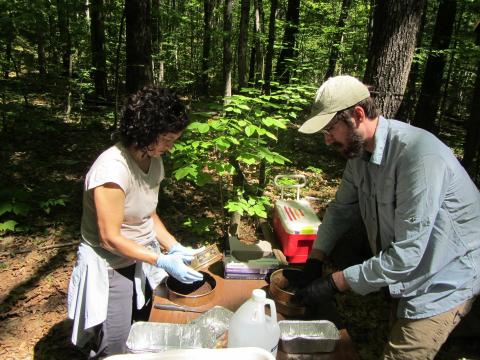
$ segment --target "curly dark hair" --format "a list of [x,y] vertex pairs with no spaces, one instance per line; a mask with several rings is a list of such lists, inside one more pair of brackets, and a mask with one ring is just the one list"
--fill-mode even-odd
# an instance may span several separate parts
[[177,133],[184,130],[187,126],[189,121],[184,105],[179,98],[172,90],[152,85],[148,85],[128,97],[126,104],[123,110],[119,128],[119,133],[122,144],[126,147],[133,145],[141,149],[145,148],[156,142],[158,135],[168,133]]

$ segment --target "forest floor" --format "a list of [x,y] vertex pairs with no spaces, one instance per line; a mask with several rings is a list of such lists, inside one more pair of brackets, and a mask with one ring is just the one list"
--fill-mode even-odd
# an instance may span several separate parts
[[[26,81],[3,81],[2,130],[0,134],[0,160],[2,165],[0,203],[7,198],[21,205],[17,218],[19,232],[7,233],[0,237],[0,359],[84,359],[85,355],[70,344],[71,323],[66,316],[66,302],[68,282],[76,256],[76,243],[79,238],[83,176],[99,153],[111,144],[109,131],[104,120],[111,117],[111,108],[78,111],[66,122],[63,118],[61,93],[54,90],[58,84],[31,79],[30,83]],[[218,243],[221,247],[230,220],[219,202],[218,184],[197,189],[185,182],[176,184],[170,179],[166,179],[160,195],[159,212],[166,225],[180,240],[192,244]],[[283,136],[283,154],[293,161],[288,168],[270,169],[270,175],[287,172],[307,174],[309,185],[303,194],[316,198],[314,205],[321,215],[327,203],[332,197],[338,184],[343,164],[341,159],[323,146],[321,138],[313,136],[306,139],[297,135],[295,129],[289,129],[293,133]],[[389,307],[385,298],[378,293],[363,297],[350,294],[338,298],[339,311],[362,359],[379,359],[386,335]],[[452,337],[442,348],[436,359],[480,359],[480,346],[470,337]],[[213,219],[213,225],[201,237],[183,224],[193,216]],[[270,186],[267,193],[273,200],[279,197],[278,191]]]

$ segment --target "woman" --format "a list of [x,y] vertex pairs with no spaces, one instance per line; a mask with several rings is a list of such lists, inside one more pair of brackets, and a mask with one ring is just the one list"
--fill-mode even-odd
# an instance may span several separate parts
[[[72,342],[81,347],[93,337],[94,349],[89,352],[92,359],[125,352],[126,342],[132,320],[146,320],[151,306],[151,291],[168,274],[185,283],[191,283],[202,279],[202,275],[186,265],[197,251],[181,246],[166,228],[156,213],[160,183],[164,177],[162,155],[170,150],[188,124],[188,120],[184,107],[176,95],[166,89],[148,86],[129,97],[120,124],[121,141],[103,152],[94,163],[86,176],[83,197],[83,211],[81,225],[81,242],[78,252],[78,258],[71,277],[68,295],[68,316],[74,320]],[[162,255],[161,248],[168,252]]]

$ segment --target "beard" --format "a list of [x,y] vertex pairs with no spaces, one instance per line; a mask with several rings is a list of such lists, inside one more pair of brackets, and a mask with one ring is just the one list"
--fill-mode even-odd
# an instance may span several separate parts
[[335,142],[331,145],[343,156],[348,159],[356,158],[362,156],[364,152],[364,144],[365,140],[357,133],[355,131],[353,128],[349,128],[349,132],[346,141],[345,145],[339,142]]

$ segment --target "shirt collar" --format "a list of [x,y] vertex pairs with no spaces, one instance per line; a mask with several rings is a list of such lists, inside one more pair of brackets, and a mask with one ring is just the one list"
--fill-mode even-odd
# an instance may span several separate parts
[[375,143],[375,147],[373,152],[370,158],[370,162],[377,165],[381,165],[384,154],[384,151],[386,144],[388,132],[388,122],[383,116],[379,116],[379,120],[377,126],[374,137]]

